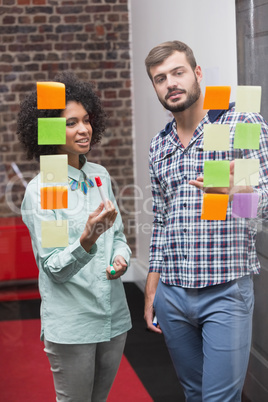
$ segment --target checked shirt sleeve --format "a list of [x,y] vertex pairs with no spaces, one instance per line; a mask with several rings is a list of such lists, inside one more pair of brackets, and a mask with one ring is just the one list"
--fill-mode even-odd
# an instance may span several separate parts
[[152,147],[150,151],[149,164],[149,168],[151,183],[152,198],[153,212],[154,217],[152,234],[150,246],[149,272],[156,272],[161,273],[163,262],[163,255],[164,233],[164,207],[163,196],[160,184],[154,172],[154,170],[151,155]]
[[254,113],[248,115],[244,122],[245,123],[256,123],[261,124],[260,146],[258,150],[245,150],[245,158],[258,158],[260,162],[259,175],[259,186],[254,187],[254,191],[258,192],[259,196],[258,215],[258,220],[264,221],[268,222],[268,125],[267,123],[260,114],[252,114]]

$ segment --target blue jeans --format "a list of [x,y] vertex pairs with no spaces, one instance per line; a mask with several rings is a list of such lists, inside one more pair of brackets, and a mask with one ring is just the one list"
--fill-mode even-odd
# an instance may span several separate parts
[[254,301],[253,282],[249,275],[228,283],[199,289],[187,289],[179,287],[166,285],[159,281],[154,301],[154,308],[178,377],[183,387],[187,402],[236,402],[241,401],[241,395],[247,369],[251,343],[252,325],[252,317]]

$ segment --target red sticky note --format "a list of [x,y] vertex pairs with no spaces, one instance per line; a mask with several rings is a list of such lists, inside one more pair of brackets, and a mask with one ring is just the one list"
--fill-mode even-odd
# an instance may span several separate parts
[[231,91],[231,86],[207,86],[205,91],[205,95],[204,100],[203,109],[211,109],[216,110],[223,109],[227,109],[229,108],[229,104]]
[[65,109],[66,105],[65,86],[63,83],[55,82],[37,82],[37,109]]
[[226,194],[212,194],[206,193],[208,194],[203,194],[203,201],[201,217],[202,220],[225,220],[228,206],[229,196]]
[[68,206],[68,187],[66,186],[52,186],[48,187],[42,187],[41,190],[41,208],[44,209],[60,209],[67,208]]

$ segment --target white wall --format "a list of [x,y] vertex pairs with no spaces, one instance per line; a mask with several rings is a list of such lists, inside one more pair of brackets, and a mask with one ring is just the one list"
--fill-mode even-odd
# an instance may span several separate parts
[[142,192],[142,197],[136,201],[137,217],[137,232],[138,260],[145,271],[148,266],[150,235],[149,227],[152,223],[151,208],[151,196],[148,169],[148,153],[150,142],[153,136],[164,127],[169,118],[168,114],[161,106],[155,94],[145,69],[144,61],[151,48],[165,41],[172,40],[180,40],[187,43],[193,50],[198,63],[202,68],[204,76],[202,87],[203,91],[206,85],[232,85],[231,99],[235,100],[235,89],[237,81],[236,39],[235,16],[235,0],[129,0],[132,38],[132,60],[134,115],[134,125],[133,132],[136,169],[136,184]]

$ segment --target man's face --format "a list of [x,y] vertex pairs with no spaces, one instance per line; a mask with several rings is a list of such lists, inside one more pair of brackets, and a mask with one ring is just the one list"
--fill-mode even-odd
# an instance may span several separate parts
[[173,113],[181,112],[187,109],[195,103],[199,98],[201,93],[200,84],[202,76],[200,67],[196,67],[195,71],[193,71],[184,54],[176,51],[161,64],[155,66],[150,69],[154,86],[159,100],[164,107]]

